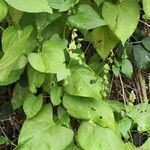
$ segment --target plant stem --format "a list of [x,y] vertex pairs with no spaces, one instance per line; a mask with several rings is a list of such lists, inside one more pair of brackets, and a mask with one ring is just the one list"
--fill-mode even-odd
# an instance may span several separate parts
[[0,129],[4,136],[7,138],[11,145],[14,145],[12,146],[16,147],[18,146],[14,144],[7,136],[3,130],[1,126]]
[[146,89],[146,84],[141,71],[138,71],[138,74],[141,87],[143,97],[143,101],[147,103],[148,103],[148,99]]
[[122,94],[124,102],[125,108],[127,104],[127,98],[125,92],[124,86],[121,75],[119,75],[121,85],[122,89]]
[[148,23],[141,20],[138,21],[144,24],[148,27],[150,27],[150,25]]

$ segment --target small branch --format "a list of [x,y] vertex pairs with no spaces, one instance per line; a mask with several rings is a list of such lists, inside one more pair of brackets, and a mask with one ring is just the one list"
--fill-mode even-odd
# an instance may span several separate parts
[[138,44],[143,42],[141,41],[137,41],[133,42],[128,43],[130,44]]
[[140,84],[137,76],[135,79],[136,81],[135,82],[138,92],[137,91],[138,99],[138,103],[141,102],[142,104],[142,100],[141,89]]
[[138,21],[142,23],[145,25],[150,28],[150,25],[147,23],[141,20]]
[[138,74],[141,87],[143,97],[143,101],[147,103],[148,103],[148,99],[147,95],[146,84],[142,74],[141,71],[138,71]]
[[0,26],[0,28],[3,32],[5,30]]
[[12,146],[16,147],[18,146],[14,144],[7,136],[3,130],[2,127],[0,127],[1,131],[6,138],[7,138],[11,145],[14,145]]
[[121,85],[122,89],[122,94],[125,106],[127,105],[127,100],[125,92],[124,86],[121,75],[119,75]]

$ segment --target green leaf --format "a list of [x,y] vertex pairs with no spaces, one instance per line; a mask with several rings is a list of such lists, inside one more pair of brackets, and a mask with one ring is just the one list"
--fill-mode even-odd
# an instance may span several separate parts
[[143,39],[142,42],[142,43],[146,49],[150,52],[150,37],[147,37]]
[[0,80],[0,86],[5,86],[13,83],[20,79],[21,74],[23,73],[24,69],[19,69],[17,70],[12,70],[9,75],[5,77],[1,82]]
[[45,74],[42,73],[35,70],[29,65],[27,69],[27,73],[28,77],[29,88],[32,93],[36,93],[37,91],[36,87],[37,88],[40,88],[41,86],[44,82],[45,78]]
[[113,4],[109,2],[105,2],[103,6],[102,13],[104,19],[108,24],[110,28],[122,42],[124,45],[126,41],[129,37],[130,37],[136,28],[139,20],[140,14],[139,12],[140,8],[138,5],[138,4],[137,0],[125,0],[125,1],[119,4]]
[[91,120],[98,124],[103,126],[104,127],[108,127],[114,129],[115,127],[113,111],[112,110],[106,102],[102,101],[100,101],[100,102],[90,98],[78,97],[66,95],[66,96],[63,97],[63,104],[65,108],[66,108],[68,113],[73,117],[80,119],[87,120]]
[[117,133],[110,129],[101,127],[97,125],[92,122],[83,122],[79,128],[78,131],[77,136],[77,140],[81,147],[86,150],[124,150],[125,148],[123,143],[121,139],[118,135]]
[[40,94],[37,98],[34,94],[30,93],[25,97],[25,98],[23,106],[24,111],[27,117],[27,119],[29,119],[35,116],[40,110],[42,106],[43,102],[43,96],[41,95]]
[[76,14],[72,16],[71,15],[68,19],[68,22],[74,27],[76,27],[82,29],[87,29],[85,30],[93,29],[93,28],[101,26],[106,25],[106,24],[103,19],[102,20],[96,11],[95,13],[95,11],[90,5],[86,5],[87,4],[83,5],[80,5]]
[[63,87],[53,86],[50,93],[50,97],[51,101],[54,106],[59,105],[61,102],[62,92],[62,88]]
[[134,120],[134,122],[138,124],[138,130],[142,132],[146,131],[150,131],[150,104],[142,103],[143,104],[139,104],[133,107],[132,108],[127,114],[128,116]]
[[49,2],[52,8],[60,10],[58,11],[60,12],[67,11],[69,9],[74,6],[77,1],[78,0],[49,0]]
[[0,23],[4,18],[5,20],[6,14],[7,16],[8,9],[6,4],[4,0],[0,0]]
[[147,19],[150,19],[150,0],[143,0],[143,8]]
[[82,65],[75,64],[75,65],[70,66],[71,74],[71,76],[66,79],[66,85],[64,87],[66,92],[71,95],[78,96],[88,97],[92,97],[100,101],[102,100],[102,95],[100,93],[103,87],[102,80],[100,77],[96,76],[94,72],[89,68]]
[[143,48],[143,47],[139,45],[135,45],[133,48],[133,53],[135,61],[135,63],[139,70],[140,69],[150,69],[150,53]]
[[26,95],[30,92],[28,87],[26,86],[21,86],[18,82],[15,86],[15,87],[13,91],[13,95],[11,100],[11,104],[12,104],[14,110],[15,110],[22,106],[24,102]]
[[104,61],[106,58],[114,47],[115,47],[118,41],[118,39],[114,34],[107,26],[103,26],[103,27],[96,28],[92,31],[93,45],[98,53]]
[[109,100],[107,101],[109,105],[114,112],[121,113],[124,109],[125,111],[125,107],[124,104],[116,100]]
[[[32,67],[36,70],[40,72],[47,73],[52,73],[57,74],[59,80],[61,80],[67,76],[68,76],[69,72],[69,69],[66,69],[64,53],[63,49],[64,50],[66,48],[67,42],[66,40],[60,39],[58,35],[54,35],[49,41],[45,41],[42,48],[42,52],[40,53],[33,53],[29,54],[28,59]],[[62,75],[62,71],[64,73],[65,71],[65,74]]]
[[72,142],[73,136],[73,131],[70,129],[59,125],[55,125],[54,121],[53,123],[52,108],[50,104],[47,105],[44,105],[38,114],[34,117],[30,119],[25,121],[21,130],[18,142],[18,145],[17,150],[26,150],[30,149],[35,150],[39,149],[40,150],[49,150],[51,149],[56,150],[60,150],[64,149]]
[[25,66],[27,62],[27,58],[23,55],[21,55],[17,61],[15,67],[14,65],[13,69],[9,74],[9,75],[4,77],[2,81],[0,81],[0,86],[3,86],[11,84],[15,82],[20,79],[20,77],[24,70]]
[[0,145],[2,145],[8,143],[8,138],[4,137],[5,136],[0,136]]
[[48,0],[29,0],[23,1],[25,0],[18,0],[20,1],[16,0],[5,0],[7,3],[16,9],[17,9],[21,11],[36,13],[41,12],[45,12],[52,13],[52,8],[51,8]]
[[0,86],[3,86],[11,84],[15,82],[20,79],[21,74],[22,74],[27,63],[27,58],[23,55],[21,55],[17,61],[15,66],[14,66],[12,71],[10,72],[8,76],[4,77],[2,81],[0,81]]
[[21,69],[25,67],[27,63],[27,57],[26,57],[23,55],[21,55],[18,60],[17,59],[16,65],[15,65],[13,70],[17,70]]
[[120,74],[120,67],[116,66],[118,65],[113,65],[112,68],[113,73],[117,78]]
[[129,134],[132,123],[131,119],[130,119],[127,117],[126,117],[121,120],[119,120],[118,125],[118,127],[122,135],[127,139],[130,137]]
[[20,57],[24,52],[25,54],[25,45],[32,31],[32,27],[31,26],[27,26],[23,31],[18,30],[14,27],[9,27],[5,30],[4,31],[2,37],[2,45],[4,53],[4,54],[0,61],[0,81],[3,81],[9,74],[14,68],[17,64]]
[[123,59],[121,63],[121,69],[122,73],[123,73],[129,78],[131,78],[133,73],[133,67],[131,63],[128,59]]
[[64,107],[60,105],[57,110],[58,118],[61,124],[66,126],[69,127],[70,125],[70,116]]

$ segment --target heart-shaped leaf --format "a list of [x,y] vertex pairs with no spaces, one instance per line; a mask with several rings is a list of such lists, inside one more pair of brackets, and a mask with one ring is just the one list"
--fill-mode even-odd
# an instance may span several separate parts
[[114,47],[115,47],[118,41],[118,39],[114,34],[107,26],[102,26],[104,27],[101,27],[93,29],[92,34],[93,40],[93,44],[96,50],[103,60],[107,59],[106,58]]
[[138,4],[137,0],[126,0],[119,4],[114,4],[109,2],[105,2],[103,6],[102,13],[104,19],[108,24],[108,25],[110,28],[122,42],[124,45],[126,41],[129,37],[130,37],[136,28],[139,20],[140,14],[139,12],[140,8]]
[[120,136],[114,131],[110,129],[101,127],[97,125],[92,122],[83,122],[79,128],[78,131],[77,136],[77,140],[81,147],[86,150],[123,150],[125,149],[124,144],[122,141]]
[[73,132],[71,129],[58,125],[57,125],[53,122],[52,107],[49,103],[48,105],[44,105],[40,111],[37,115],[30,119],[25,121],[21,130],[18,142],[18,146],[17,149],[20,150],[32,149],[33,150],[53,150],[60,150],[64,149],[72,142],[73,136]]
[[70,73],[69,69],[66,69],[65,61],[64,50],[66,48],[67,42],[66,40],[60,39],[58,35],[54,35],[49,41],[45,41],[42,48],[42,52],[38,53],[33,53],[29,54],[28,59],[32,67],[36,70],[40,72],[47,73],[52,73],[57,74],[58,81],[63,79],[70,74]]

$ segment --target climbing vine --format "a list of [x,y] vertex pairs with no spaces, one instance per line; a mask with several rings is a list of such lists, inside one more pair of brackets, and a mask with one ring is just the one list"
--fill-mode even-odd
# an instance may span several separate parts
[[[0,34],[1,38],[0,55],[0,83],[1,89],[11,89],[11,105],[14,112],[18,111],[24,114],[22,127],[19,131],[18,140],[14,142],[7,135],[1,127],[0,145],[11,145],[16,150],[108,150],[150,150],[150,110],[147,81],[143,75],[143,71],[147,73],[150,68],[150,27],[149,23],[150,15],[150,0],[52,0],[0,0]],[[131,81],[136,74],[141,88],[141,93],[140,102],[137,102],[136,90],[132,89],[127,94],[124,85],[124,80]],[[112,83],[112,78],[120,79],[121,87],[122,99],[116,99],[112,100],[111,93],[114,87]],[[132,132],[134,129],[139,134],[146,134],[147,136],[141,145],[135,144]]]

